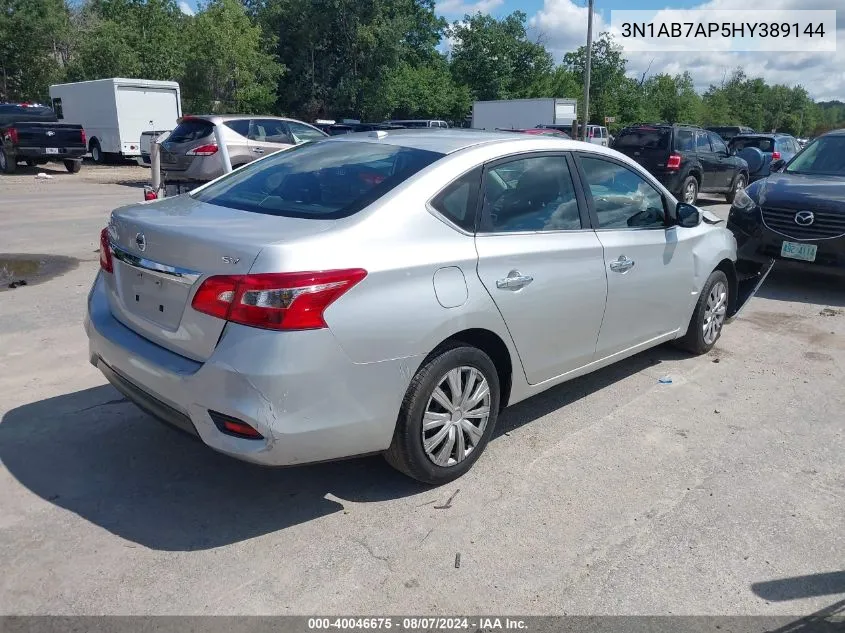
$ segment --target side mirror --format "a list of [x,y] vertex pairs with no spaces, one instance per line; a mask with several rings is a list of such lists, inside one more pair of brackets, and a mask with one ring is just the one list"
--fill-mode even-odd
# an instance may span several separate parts
[[685,203],[679,202],[676,207],[675,215],[677,225],[684,228],[696,228],[701,222],[701,215],[699,211],[695,206]]
[[770,166],[770,172],[774,173],[782,171],[786,164],[786,160],[781,158],[772,162]]

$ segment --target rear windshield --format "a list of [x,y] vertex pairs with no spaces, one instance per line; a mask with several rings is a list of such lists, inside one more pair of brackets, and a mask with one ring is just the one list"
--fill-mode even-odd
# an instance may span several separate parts
[[378,143],[338,142],[308,143],[275,154],[246,166],[193,195],[197,199],[214,205],[271,215],[302,218],[333,219],[349,216],[364,208],[422,169],[445,155],[440,153]]
[[670,129],[666,128],[659,128],[644,127],[640,128],[629,128],[622,130],[615,140],[614,148],[635,148],[668,150],[669,145]]
[[769,138],[738,137],[731,140],[730,145],[736,152],[739,152],[746,148],[756,148],[763,152],[770,153],[774,152],[774,140]]
[[707,130],[714,132],[720,136],[726,141],[731,139],[743,133],[743,131],[747,132],[749,130],[742,130],[737,127],[708,127]]
[[55,112],[50,107],[44,106],[24,106],[9,104],[0,104],[0,126],[24,122],[57,122],[57,118]]
[[206,137],[213,134],[213,126],[210,122],[199,119],[190,119],[182,122],[172,131],[167,141],[175,143],[181,143],[195,141]]

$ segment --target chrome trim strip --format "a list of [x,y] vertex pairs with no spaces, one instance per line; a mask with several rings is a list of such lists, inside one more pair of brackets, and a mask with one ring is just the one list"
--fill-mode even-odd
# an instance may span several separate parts
[[110,242],[110,247],[113,257],[119,260],[123,263],[133,268],[138,269],[153,275],[158,276],[187,285],[191,285],[201,277],[202,273],[182,268],[165,265],[142,257],[137,256],[121,248]]

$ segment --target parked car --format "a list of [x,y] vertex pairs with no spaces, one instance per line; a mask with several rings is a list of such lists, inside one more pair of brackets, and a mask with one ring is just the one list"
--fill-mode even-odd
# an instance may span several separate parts
[[233,169],[242,166],[264,155],[309,141],[327,138],[326,133],[304,122],[280,117],[240,115],[192,115],[181,118],[177,126],[161,145],[161,167],[164,183],[202,183],[216,178],[224,173],[214,129],[216,124],[221,126]]
[[140,139],[140,155],[136,160],[139,165],[143,167],[151,167],[151,148],[156,139],[163,134],[168,134],[173,130],[151,130],[149,131],[142,132]]
[[570,136],[564,132],[555,129],[541,128],[532,128],[530,129],[499,130],[502,131],[507,131],[528,134],[538,136],[550,136],[565,139],[570,139]]
[[59,123],[53,110],[45,105],[2,103],[0,107],[0,172],[9,174],[16,172],[18,162],[25,162],[30,166],[45,164],[49,161],[61,161],[69,173],[80,172],[82,157],[86,152],[86,135],[84,129],[78,124]]
[[726,145],[716,133],[692,125],[642,124],[625,128],[620,131],[613,145],[614,149],[630,157],[647,169],[679,199],[694,205],[700,192],[724,193],[729,203],[733,200],[737,191],[743,188],[749,180],[748,166],[743,159],[731,155]]
[[845,130],[838,130],[824,135],[811,142],[787,164],[782,158],[773,164],[771,175],[752,184],[737,196],[730,211],[728,227],[736,237],[741,257],[750,262],[762,262],[772,258],[804,264],[813,270],[845,274]]
[[554,130],[559,131],[564,133],[571,138],[572,125],[556,124],[537,124],[534,129],[539,129]]
[[403,129],[402,127],[383,123],[342,123],[338,124],[317,124],[314,126],[331,136],[361,132],[367,132],[377,130],[388,130]]
[[728,143],[730,140],[739,135],[751,134],[755,134],[755,132],[752,128],[744,126],[712,126],[704,128],[707,130],[715,133],[719,135],[725,143]]
[[391,120],[384,122],[390,125],[401,128],[449,128],[448,122],[441,120],[401,119],[403,120]]
[[735,136],[728,144],[729,150],[744,160],[748,163],[749,183],[769,175],[771,163],[782,158],[787,162],[801,150],[796,139],[790,135],[786,134],[775,133],[776,134],[751,134]]
[[489,132],[403,130],[337,137],[274,154],[183,196],[117,209],[101,234],[101,267],[89,295],[86,322],[91,360],[122,393],[145,410],[201,438],[209,446],[240,459],[270,465],[290,465],[381,452],[402,472],[430,484],[447,482],[467,472],[491,439],[499,410],[560,383],[670,340],[699,355],[714,347],[724,325],[753,293],[754,284],[736,281],[734,238],[716,216],[681,202],[635,162],[608,149],[565,140]]

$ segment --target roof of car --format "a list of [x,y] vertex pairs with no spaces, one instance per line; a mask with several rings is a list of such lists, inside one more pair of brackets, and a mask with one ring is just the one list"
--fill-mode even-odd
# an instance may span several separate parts
[[830,135],[841,136],[845,135],[845,129],[839,129],[835,130],[832,130],[825,134],[826,135]]
[[389,130],[385,132],[363,132],[331,137],[324,142],[374,142],[448,154],[470,147],[482,144],[513,142],[535,143],[539,140],[543,141],[572,144],[568,149],[577,149],[585,144],[552,135],[544,136],[511,132],[491,132],[479,130],[454,128],[450,129],[411,129]]
[[756,132],[752,133],[750,132],[748,133],[742,133],[736,136],[733,140],[740,138],[764,138],[783,137],[787,137],[792,136],[786,133],[760,133]]

